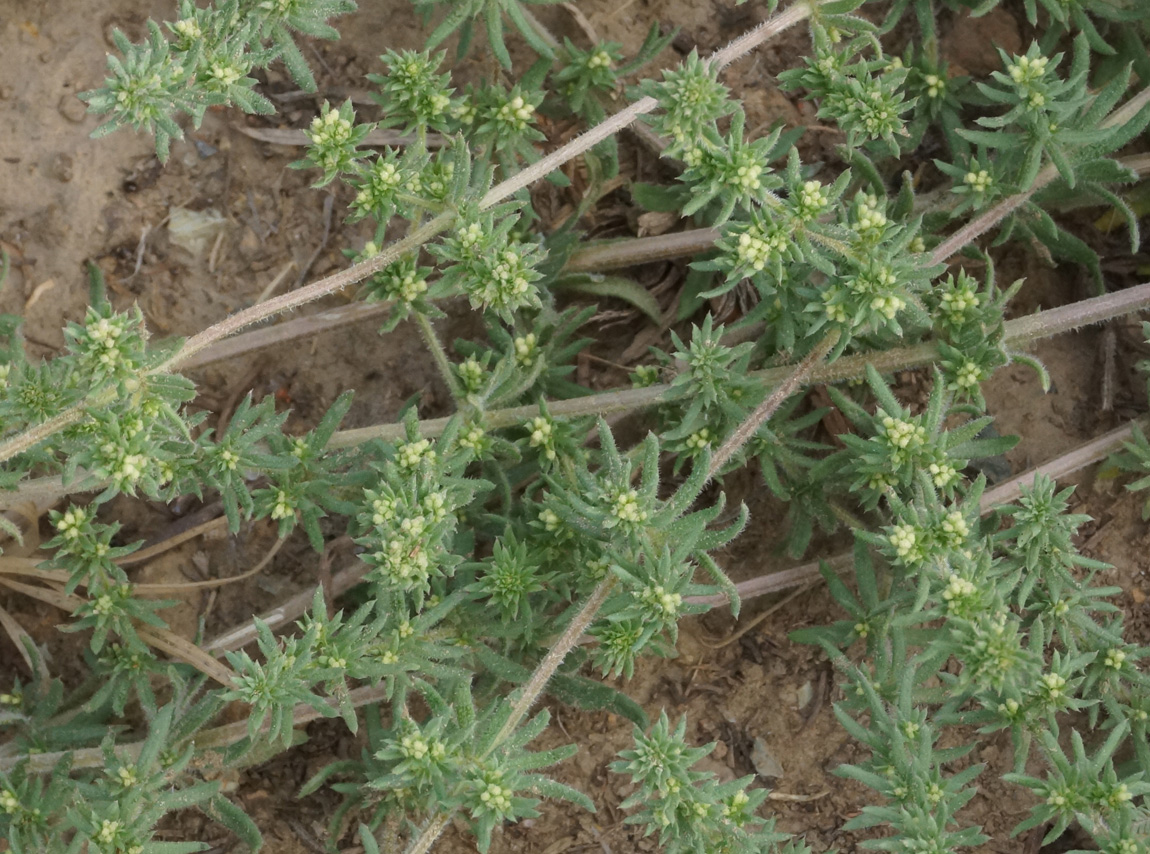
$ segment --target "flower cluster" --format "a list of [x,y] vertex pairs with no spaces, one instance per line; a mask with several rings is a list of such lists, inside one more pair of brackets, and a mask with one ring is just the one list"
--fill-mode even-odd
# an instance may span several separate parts
[[135,379],[143,367],[147,334],[142,313],[138,306],[128,313],[116,313],[106,303],[102,308],[89,307],[84,325],[70,324],[65,329],[69,350],[77,356],[78,363],[96,385],[109,381],[121,382]]
[[[1145,834],[1150,705],[1143,648],[1124,639],[1121,614],[1094,579],[1105,567],[1074,549],[1081,518],[1046,479],[982,523],[983,477],[1010,440],[994,437],[979,388],[1006,359],[1005,292],[946,271],[926,255],[968,215],[1059,173],[1049,191],[1022,199],[1003,229],[1102,271],[1091,249],[1040,206],[1071,191],[1112,204],[1136,228],[1136,216],[1109,188],[1135,176],[1110,156],[1145,129],[1150,113],[1114,66],[1090,69],[1091,53],[1110,47],[1090,20],[1128,14],[1084,9],[1085,0],[1040,0],[1054,21],[1079,30],[1068,72],[1048,48],[1063,38],[1057,26],[981,86],[968,86],[939,60],[933,15],[899,31],[900,59],[884,54],[906,3],[877,26],[848,3],[792,8],[813,18],[813,54],[782,81],[811,100],[847,143],[803,164],[796,130],[756,128],[719,79],[718,63],[692,53],[681,66],[624,94],[620,82],[671,42],[655,26],[630,62],[614,43],[556,44],[518,0],[415,0],[438,21],[422,51],[386,51],[376,83],[382,123],[411,137],[371,154],[350,101],[304,121],[309,147],[297,166],[317,169],[317,187],[341,178],[364,244],[353,260],[393,258],[363,283],[366,298],[394,303],[384,330],[414,316],[457,412],[419,424],[431,399],[409,401],[403,427],[336,432],[352,401],[341,394],[310,432],[289,434],[276,400],[242,400],[220,412],[188,407],[196,388],[170,371],[186,354],[178,341],[148,349],[141,312],[115,313],[93,274],[93,306],[57,360],[30,362],[12,317],[0,316],[0,428],[8,462],[0,487],[98,492],[94,499],[52,512],[49,568],[74,616],[66,629],[86,632],[91,672],[83,695],[65,697],[28,643],[33,682],[0,694],[0,725],[16,733],[0,752],[0,832],[14,850],[56,850],[61,845],[136,854],[188,846],[151,841],[164,813],[197,805],[258,849],[259,831],[221,793],[186,770],[200,744],[226,745],[224,763],[254,761],[293,744],[301,710],[365,729],[362,754],[325,766],[307,788],[329,781],[344,801],[333,817],[333,840],[355,816],[365,852],[396,827],[421,851],[449,815],[465,819],[485,852],[500,824],[535,816],[538,797],[590,801],[535,771],[572,755],[575,747],[527,751],[548,717],[528,718],[544,686],[557,700],[624,715],[636,723],[635,746],[613,766],[637,787],[624,806],[671,854],[791,854],[802,849],[756,816],[764,792],[692,770],[706,753],[613,688],[579,674],[578,663],[630,678],[640,654],[673,654],[679,622],[723,591],[737,614],[737,591],[711,555],[741,531],[747,514],[699,496],[753,456],[776,499],[789,552],[803,554],[816,529],[853,528],[852,579],[829,560],[823,574],[846,618],[796,635],[835,656],[848,683],[835,713],[872,755],[840,771],[884,799],[852,818],[852,831],[888,824],[888,848],[946,852],[986,842],[959,818],[980,768],[959,762],[968,748],[941,736],[956,723],[971,737],[1009,728],[1017,783],[1037,796],[1025,828],[1082,826],[1107,850],[1129,854]],[[214,660],[173,638],[124,571],[113,496],[217,498],[233,533],[255,516],[285,539],[300,527],[324,564],[350,540],[367,568],[345,615],[316,592],[311,611],[280,637],[257,620],[258,649]],[[302,88],[315,89],[297,36],[334,37],[328,18],[354,7],[350,0],[181,0],[177,20],[133,46],[118,32],[106,86],[86,96],[94,111],[155,136],[158,153],[217,104],[268,113],[258,73],[279,59]],[[638,93],[658,101],[647,114],[681,180],[673,187],[631,184],[634,202],[718,229],[669,303],[630,278],[580,272],[577,226],[620,178],[619,148],[609,137],[547,177],[570,195],[505,190],[546,139],[561,145]],[[561,290],[625,299],[690,331],[634,373],[638,387],[587,400],[581,330],[595,310],[556,307]],[[927,351],[936,367],[925,412],[905,407],[873,368],[865,384],[830,388],[834,411],[797,392],[781,403],[767,392],[834,372]],[[435,47],[458,31],[461,56],[475,31],[486,32],[491,72],[458,99]],[[149,732],[137,750],[104,738],[103,762],[57,763],[49,776],[35,755],[91,750],[99,737],[92,724],[126,717]],[[589,440],[587,412],[649,404],[658,433],[622,450],[604,421]],[[467,296],[487,325],[445,345],[431,323],[439,299]],[[389,235],[437,232],[439,271],[419,266],[421,247],[384,250]],[[247,705],[247,726],[196,739],[230,701]],[[1056,734],[1068,716],[1108,734],[1100,749]],[[508,22],[543,59],[528,68],[503,43]],[[1126,462],[1145,475],[1150,446],[1137,432]],[[1145,54],[1142,35],[1127,27],[1117,60]],[[927,146],[940,154],[941,183],[920,155]],[[812,375],[786,367],[820,353]],[[904,153],[924,169],[899,178]],[[831,428],[836,447],[814,440]]]
[[167,25],[174,39],[168,41],[161,27],[149,19],[147,40],[135,45],[119,30],[113,32],[113,41],[123,58],[108,54],[109,76],[101,87],[81,94],[91,112],[109,115],[109,120],[96,131],[99,136],[126,126],[153,135],[159,160],[167,161],[172,140],[185,136],[176,118],[181,114],[189,115],[198,128],[208,107],[230,104],[252,114],[273,114],[274,105],[256,90],[252,72],[282,58],[295,81],[312,92],[317,87],[308,65],[295,43],[293,33],[305,33],[318,38],[338,38],[338,32],[326,23],[327,19],[354,10],[352,0],[296,0],[263,3],[244,10],[247,14],[228,4],[198,8],[192,0],[181,0],[178,20]]
[[673,143],[666,153],[670,156],[680,156],[695,147],[695,141],[702,130],[721,118],[735,111],[735,104],[730,100],[728,88],[718,81],[718,71],[712,64],[700,58],[696,51],[692,51],[678,68],[665,70],[661,82],[646,81],[639,87],[642,94],[657,98],[663,112],[647,119],[657,132],[671,138]]
[[[780,75],[780,82],[789,89],[806,89],[820,104],[818,116],[834,121],[847,135],[848,145],[896,155],[909,139],[903,115],[915,105],[904,91],[910,71],[900,62],[890,63],[880,56],[872,61],[860,57],[874,45],[865,35],[848,41],[833,38],[834,34],[821,24],[814,28],[815,51],[805,61],[805,67],[788,71]],[[941,93],[941,79],[936,76],[936,96]]]
[[623,804],[624,809],[639,808],[626,822],[645,826],[648,833],[658,832],[660,844],[671,854],[686,854],[693,851],[777,852],[788,836],[774,831],[774,821],[760,820],[754,812],[767,796],[764,788],[748,788],[751,777],[720,784],[710,772],[692,771],[692,767],[711,752],[714,745],[697,748],[685,744],[686,717],[672,731],[667,715],[663,711],[658,722],[646,733],[637,727],[634,732],[634,747],[620,752],[611,769],[614,773],[629,775],[638,788]]
[[449,129],[452,110],[452,90],[449,86],[450,75],[437,73],[445,54],[432,55],[428,52],[387,50],[380,58],[389,71],[386,75],[369,74],[367,79],[379,87],[379,94],[373,97],[385,111],[382,125],[400,127],[406,132],[425,132],[429,129],[444,131]]
[[611,42],[600,43],[583,50],[574,45],[569,39],[564,39],[567,64],[553,76],[552,82],[564,95],[572,110],[580,114],[592,108],[596,94],[613,92],[617,84],[617,69],[623,58],[621,45]]
[[[879,403],[877,413],[871,414],[837,391],[832,392],[838,406],[868,436],[845,434],[841,438],[847,447],[819,463],[815,470],[821,475],[835,472],[849,480],[851,491],[858,492],[865,506],[876,506],[883,496],[909,495],[916,484],[921,484],[932,493],[952,497],[962,481],[961,473],[969,459],[997,454],[1013,445],[1012,441],[976,437],[989,422],[986,418],[972,420],[954,430],[943,430],[945,388],[943,383],[936,382],[926,410],[922,415],[913,416],[897,402],[877,372],[868,365],[868,383]],[[914,544],[904,540],[908,556]]]
[[538,245],[519,241],[511,233],[517,220],[512,216],[495,224],[490,213],[461,221],[454,232],[433,249],[440,258],[453,264],[443,273],[444,288],[458,288],[467,294],[473,306],[492,310],[503,319],[510,321],[516,311],[541,305],[540,298],[534,283],[541,277],[535,268],[542,261],[543,251]]
[[354,170],[359,161],[366,157],[367,153],[358,148],[373,128],[372,124],[357,124],[352,101],[348,100],[335,110],[325,101],[318,116],[314,118],[306,133],[310,142],[304,158],[290,165],[294,168],[321,168],[323,175],[312,185],[317,188],[327,185],[342,173]]
[[531,163],[539,157],[535,144],[546,138],[536,127],[538,120],[536,110],[545,96],[542,91],[516,86],[509,90],[496,86],[487,86],[469,94],[468,100],[474,105],[474,114],[461,113],[465,122],[470,125],[469,134],[474,143],[483,146],[499,158],[500,165],[509,173],[517,162]]

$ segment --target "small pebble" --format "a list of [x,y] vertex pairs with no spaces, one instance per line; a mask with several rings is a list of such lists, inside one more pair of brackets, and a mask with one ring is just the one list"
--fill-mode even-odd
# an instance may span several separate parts
[[73,123],[79,123],[83,122],[87,113],[87,106],[74,95],[69,93],[61,96],[58,106],[58,110],[64,118]]
[[757,774],[762,780],[777,780],[782,778],[784,773],[781,764],[769,751],[764,739],[758,737],[754,739],[751,760]]
[[808,680],[804,684],[799,687],[796,696],[797,704],[799,711],[803,711],[808,707],[814,696],[812,681]]
[[49,159],[46,169],[48,176],[60,182],[65,183],[72,181],[74,174],[74,162],[72,157],[65,153],[57,153]]

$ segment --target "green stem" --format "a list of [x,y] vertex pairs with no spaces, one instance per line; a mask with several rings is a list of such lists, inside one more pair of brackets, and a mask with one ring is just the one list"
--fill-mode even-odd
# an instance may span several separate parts
[[444,380],[453,398],[457,404],[464,400],[466,394],[441,342],[438,337],[428,317],[423,312],[414,312],[413,316]]
[[520,12],[543,41],[549,45],[560,57],[566,57],[566,52],[560,42],[547,28],[529,9],[526,5],[520,3]]

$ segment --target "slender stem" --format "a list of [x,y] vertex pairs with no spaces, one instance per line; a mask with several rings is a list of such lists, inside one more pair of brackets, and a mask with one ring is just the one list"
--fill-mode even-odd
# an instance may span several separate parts
[[[1032,482],[1039,473],[1058,479],[1104,459],[1131,438],[1134,425],[1141,422],[1133,422],[1087,442],[1050,461],[1020,474],[984,493],[980,506],[983,515],[999,505],[1013,501],[1020,493],[1022,486]],[[779,592],[806,584],[820,577],[818,561],[736,583],[735,588],[742,600]],[[248,736],[245,720],[200,732],[196,737],[197,747],[224,747]],[[0,771],[7,772],[20,762],[27,762],[29,772],[38,773],[49,772],[65,754],[59,752],[0,757]],[[73,757],[72,768],[100,767],[105,761],[101,747],[69,751]],[[385,699],[386,685],[354,689],[349,696],[352,704],[357,707]],[[852,552],[843,552],[823,560],[836,572],[848,572],[853,562]],[[302,704],[296,707],[293,717],[296,726],[321,717],[314,708]],[[686,597],[685,602],[719,607],[729,603],[726,594],[703,597]],[[117,756],[127,758],[138,755],[143,742],[116,746]],[[295,598],[311,602],[314,590]],[[350,574],[358,579],[360,570],[353,566]],[[349,570],[336,574],[337,580]]]
[[445,349],[439,339],[429,318],[423,312],[414,312],[414,318],[444,380],[454,400],[458,402],[464,400],[465,394],[458,377],[448,357]]
[[[455,216],[449,212],[440,215],[372,258],[288,294],[266,301],[234,315],[189,339],[176,355],[152,372],[167,371],[186,364],[204,364],[205,360],[193,360],[196,354],[247,326],[337,292],[379,270],[408,250],[418,247],[449,227]],[[496,186],[483,197],[480,208],[487,209],[632,123],[638,116],[658,106],[653,99],[644,98],[603,122],[522,172]],[[931,257],[933,263],[941,263],[1023,205],[1040,189],[1055,179],[1057,171],[1048,165],[1039,174],[1030,190],[1005,200],[969,223],[937,247]],[[817,3],[798,3],[738,38],[708,60],[721,68],[772,36],[811,16]],[[11,458],[82,418],[85,406],[68,409],[51,420],[0,445],[0,463]],[[1102,126],[1110,127],[1128,122],[1150,99],[1150,86],[1102,120]],[[1142,155],[1131,158],[1130,167],[1141,170],[1149,166]]]
[[[1141,422],[1136,420],[1087,442],[1048,462],[1028,470],[984,492],[980,504],[980,512],[984,516],[996,507],[1012,502],[1021,494],[1022,487],[1031,484],[1039,474],[1059,479],[1105,459],[1108,455],[1117,451],[1132,437],[1134,425]],[[846,551],[824,559],[777,572],[772,572],[735,584],[735,589],[741,601],[780,592],[816,581],[821,577],[820,564],[825,563],[838,574],[845,573],[853,567],[853,551]],[[712,608],[725,606],[730,602],[726,593],[707,596],[686,597],[684,601],[691,604],[701,604]]]
[[1085,326],[1105,321],[1143,308],[1150,304],[1150,282],[1024,317],[1007,322],[1008,334],[1004,342],[1009,349],[1021,349],[1037,340],[1050,337]]
[[[274,608],[260,615],[260,622],[272,629],[277,629],[304,614],[311,606],[314,600],[315,589],[307,589],[283,602]],[[204,650],[218,657],[227,651],[234,651],[256,640],[258,636],[256,622],[249,620],[217,636],[202,646]],[[356,560],[349,566],[332,575],[330,586],[323,591],[333,600],[359,583],[372,567],[360,560]]]
[[[1004,346],[1009,350],[1020,349],[1040,338],[1048,337],[1087,325],[1103,322],[1150,306],[1150,282],[1127,289],[1007,322],[1004,331]],[[842,357],[830,364],[816,365],[809,377],[810,383],[831,383],[862,376],[869,363],[883,374],[929,364],[938,359],[937,347],[931,341],[907,347]],[[657,404],[668,389],[667,384],[643,388],[615,390],[549,404],[549,410],[554,416],[569,417],[591,414],[609,415],[629,412]],[[0,510],[30,499],[49,504],[65,495],[91,488],[90,482],[81,477],[67,487],[55,476],[31,481],[12,494],[0,493]],[[351,447],[373,439],[393,440],[403,437],[404,424],[387,424],[337,432],[328,447],[332,449]],[[540,414],[538,405],[528,405],[487,412],[484,417],[487,430],[517,425]],[[785,380],[792,368],[784,367],[752,372],[749,376],[768,386]],[[443,417],[420,421],[421,434],[428,437],[440,435],[451,418]]]
[[486,210],[535,182],[574,158],[614,135],[634,122],[638,117],[655,109],[659,103],[654,97],[646,96],[631,104],[594,127],[576,137],[550,154],[528,166],[518,173],[493,187],[481,200],[479,206],[481,210]]
[[[596,272],[695,255],[711,249],[721,232],[714,228],[698,228],[658,236],[586,242],[574,251],[563,268],[563,272]],[[218,341],[205,350],[181,358],[181,368],[187,370],[308,335],[315,334],[377,316],[387,311],[391,303],[356,303],[283,323],[273,328],[253,330],[226,341]],[[982,234],[1023,203],[1029,196],[1025,194],[1008,200],[971,223],[966,230],[958,231],[932,253],[931,263],[942,263],[959,248],[958,242]],[[1150,174],[1150,155],[1140,154],[1116,159],[1120,164],[1143,176]]]
[[526,5],[520,5],[520,12],[542,40],[558,53],[566,54],[561,43],[550,31],[530,10]]
[[757,27],[737,38],[708,58],[709,63],[722,69],[749,52],[759,45],[795,25],[812,16],[815,7],[819,4],[818,0],[794,3],[783,12],[770,18]]
[[22,452],[26,451],[60,431],[82,420],[90,408],[107,404],[116,398],[115,388],[104,388],[88,394],[88,398],[67,408],[46,421],[27,429],[23,432],[0,444],[0,462],[3,462]]
[[1133,119],[1150,101],[1150,86],[1147,86],[1121,106],[1116,109],[1100,123],[1102,127],[1107,128],[1123,125]]
[[[487,209],[540,179],[567,162],[632,124],[638,117],[655,109],[658,105],[657,99],[648,96],[640,99],[510,178],[493,187],[480,202],[480,209]],[[734,40],[706,60],[721,70],[760,44],[811,16],[813,3],[801,2],[794,4],[784,12],[773,17]]]
[[27,430],[0,444],[0,463],[32,448],[61,430],[81,420],[88,411],[88,403],[80,403],[67,408],[51,418]]
[[598,584],[585,603],[546,654],[524,687],[513,694],[515,698],[510,715],[487,748],[485,755],[489,754],[512,734],[526,716],[570,650],[576,646],[580,638],[589,626],[614,587],[615,580],[612,575]]
[[1023,487],[1032,484],[1038,476],[1044,475],[1056,480],[1103,460],[1112,453],[1119,450],[1132,438],[1134,426],[1141,423],[1145,427],[1144,420],[1135,420],[1074,448],[1054,459],[1025,471],[984,492],[981,499],[980,509],[983,514],[998,506],[1012,502],[1020,496]]
[[[202,331],[188,340],[172,358],[151,371],[157,373],[171,371],[199,352],[246,327],[338,292],[382,269],[405,253],[421,246],[449,227],[455,219],[455,212],[445,212],[385,248],[375,256],[304,287],[247,308]],[[612,136],[658,106],[656,98],[644,97],[585,132],[557,150],[492,188],[481,200],[479,209],[486,210],[542,178],[558,167]],[[812,15],[813,3],[803,2],[796,4],[736,39],[707,60],[721,69],[765,41]],[[85,406],[64,412],[47,422],[0,445],[0,463],[26,450],[82,417]]]
[[[28,771],[35,773],[49,773],[64,755],[71,755],[71,769],[101,767],[105,761],[102,748],[96,747],[63,752],[26,754],[10,757],[0,757],[0,772],[8,772],[18,764],[26,762]],[[245,719],[199,732],[194,737],[197,755],[193,762],[197,767],[209,765],[216,759],[205,754],[205,750],[211,748],[224,748],[248,737],[248,724]],[[385,682],[379,685],[357,688],[348,693],[348,702],[356,708],[387,699],[389,689]],[[293,711],[293,726],[298,726],[323,717],[323,713],[307,704],[297,704]],[[138,756],[144,742],[117,745],[114,750],[119,757],[128,758]],[[271,726],[270,718],[265,724],[265,729]]]
[[[1123,446],[1132,436],[1135,421],[1088,442],[1048,462],[1020,474],[986,491],[983,495],[980,507],[984,515],[994,507],[1013,501],[1020,493],[1022,485],[1030,483],[1039,472],[1058,479],[1100,461]],[[819,562],[813,562],[789,569],[770,573],[735,584],[741,601],[801,586],[819,577]],[[303,591],[275,609],[261,616],[261,620],[275,628],[303,614],[313,601],[315,589]],[[257,639],[254,623],[245,623],[209,642],[204,649],[218,655],[228,649],[237,649]],[[369,567],[359,560],[333,575],[332,584],[333,596],[345,592],[361,580]],[[729,602],[726,593],[711,596],[689,597],[684,601],[716,607],[726,606]],[[836,572],[845,572],[852,565],[852,552],[845,552],[825,559]]]
[[[1017,349],[1039,337],[1048,337],[1086,325],[1102,322],[1150,306],[1150,282],[1118,292],[1089,299],[1064,307],[1009,321],[1005,324],[1004,345],[1008,350]],[[867,365],[872,365],[882,374],[933,363],[939,358],[937,346],[931,341],[907,347],[842,357],[829,364],[816,364],[805,379],[810,384],[838,382],[863,376]],[[552,416],[567,417],[596,414],[604,416],[632,411],[658,404],[670,387],[666,383],[642,388],[628,388],[549,403],[548,408]],[[334,449],[350,447],[372,439],[394,440],[404,435],[404,425],[396,423],[336,432],[328,447]],[[516,425],[540,414],[539,406],[528,405],[486,412],[483,426],[493,429]],[[747,376],[768,387],[787,381],[794,371],[793,365],[750,372]],[[431,437],[441,434],[451,418],[443,417],[419,422],[422,436]]]
[[450,226],[454,219],[454,213],[445,213],[435,217],[400,240],[385,247],[373,257],[304,287],[255,305],[237,313],[191,337],[170,360],[154,370],[154,372],[170,371],[182,364],[184,360],[214,343],[233,334],[243,328],[271,317],[294,309],[341,290],[379,271],[408,252],[416,249]]
[[730,459],[804,382],[839,341],[840,333],[837,329],[827,334],[819,343],[790,373],[732,434],[720,447],[711,460],[707,474],[708,481],[714,478]]
[[1027,202],[1036,193],[1054,180],[1058,175],[1057,169],[1049,164],[1039,172],[1030,188],[1024,192],[1008,197],[968,223],[940,244],[931,254],[931,264],[943,263],[959,250],[992,228]]
[[722,233],[718,228],[707,227],[649,237],[631,238],[590,242],[581,246],[573,252],[561,272],[595,272],[645,264],[654,261],[668,260],[697,254],[711,249]]
[[[357,302],[286,321],[275,325],[248,331],[216,342],[210,346],[180,359],[180,370],[186,371],[308,336],[318,334],[384,315],[394,303],[386,302]],[[719,234],[717,229],[702,228],[651,237],[614,240],[591,241],[574,250],[562,269],[564,273],[601,271],[694,255],[711,248]]]
[[425,826],[419,837],[410,845],[405,854],[426,854],[444,831],[454,816],[455,810],[442,812],[436,815]]
[[[566,656],[578,643],[612,590],[615,582],[614,577],[608,577],[597,586],[575,617],[548,651],[523,688],[513,693],[514,700],[509,716],[487,747],[483,757],[488,756],[512,734],[526,716]],[[408,848],[405,854],[426,854],[450,821],[454,811],[444,811],[433,817],[420,834]]]
[[190,370],[311,335],[315,335],[386,314],[393,305],[392,301],[377,302],[357,302],[239,334],[228,339],[221,340],[204,349],[181,360],[180,369],[185,372]]

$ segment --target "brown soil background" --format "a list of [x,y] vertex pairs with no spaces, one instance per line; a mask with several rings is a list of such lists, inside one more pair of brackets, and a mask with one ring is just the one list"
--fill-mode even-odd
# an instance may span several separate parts
[[[88,297],[82,264],[91,259],[104,270],[117,309],[139,302],[155,335],[190,334],[255,301],[289,262],[285,289],[343,266],[342,248],[361,246],[368,234],[340,223],[347,193],[336,189],[328,239],[324,242],[326,190],[310,190],[311,174],[286,169],[299,151],[254,141],[235,128],[268,124],[230,112],[212,112],[160,169],[150,139],[123,132],[96,141],[87,137],[96,124],[74,95],[100,84],[113,27],[139,40],[147,17],[171,18],[174,3],[137,0],[6,0],[0,13],[0,245],[12,255],[12,273],[0,297],[0,310],[24,315],[30,356],[50,357],[63,345],[63,323],[82,318]],[[830,774],[837,765],[864,757],[833,719],[834,675],[821,652],[789,642],[788,631],[837,618],[824,588],[804,591],[733,643],[722,643],[743,625],[718,612],[685,623],[676,659],[647,661],[626,689],[652,713],[687,714],[691,739],[718,744],[706,767],[725,779],[755,773],[755,745],[779,764],[766,810],[784,830],[802,835],[815,851],[855,851],[861,837],[840,830],[865,802],[865,790]],[[421,392],[421,413],[438,415],[447,399],[415,333],[404,327],[382,339],[367,321],[349,328],[194,371],[202,406],[218,414],[248,392],[274,395],[292,411],[289,427],[304,429],[347,387],[358,390],[346,427],[391,421],[404,400]],[[1143,353],[1136,322],[1113,323],[1117,342],[1115,407],[1101,411],[1102,330],[1090,329],[1043,343],[1036,351],[1055,380],[1051,394],[1043,394],[1033,373],[1020,365],[1001,370],[986,390],[999,433],[1025,437],[1009,458],[1014,472],[1050,459],[1145,409],[1144,392],[1132,365]],[[629,722],[552,704],[554,723],[540,747],[575,742],[581,752],[557,771],[558,778],[591,794],[598,814],[546,803],[541,817],[497,834],[493,854],[657,851],[657,844],[623,823],[617,804],[629,793],[626,781],[605,770],[617,751],[630,742]],[[311,724],[308,744],[232,780],[234,797],[260,824],[270,853],[320,852],[335,799],[322,793],[299,802],[294,796],[302,782],[333,759],[357,756],[360,746],[336,723]],[[1150,640],[1149,531],[1140,518],[1140,500],[1092,471],[1079,477],[1074,509],[1096,519],[1081,531],[1085,553],[1115,565],[1098,582],[1120,586],[1132,640]],[[589,0],[578,7],[597,34],[635,51],[652,20],[682,30],[675,47],[709,51],[765,17],[761,9],[708,0]],[[343,40],[304,48],[320,83],[319,100],[361,96],[384,48],[419,48],[422,30],[406,2],[361,0],[361,12],[339,22]],[[166,614],[175,631],[191,636],[202,618],[211,637],[316,582],[318,561],[298,536],[260,578],[189,598]],[[724,79],[745,102],[750,130],[779,119],[812,127],[801,145],[807,162],[829,157],[835,136],[818,127],[810,108],[781,94],[772,79],[804,50],[805,35],[791,32],[734,66]],[[252,564],[271,540],[272,530],[258,526],[236,537],[196,540],[137,570],[136,581],[173,582],[238,573]],[[1009,830],[1024,816],[1029,803],[991,773],[1010,759],[1007,741],[991,737],[972,757],[991,766],[963,817],[993,835],[986,852],[1038,851],[1035,839],[1010,839]],[[779,553],[781,509],[749,474],[728,484],[753,509],[751,528],[720,559],[736,581],[790,565]],[[999,259],[1001,281],[1028,280],[1012,311],[1019,314],[1067,303],[1089,294],[1078,269],[1052,266],[1016,246]],[[999,12],[979,22],[957,22],[943,40],[950,60],[978,75],[994,67],[990,39],[1014,49],[1030,36],[1010,12]],[[81,673],[75,638],[56,632],[60,614],[6,593],[0,600],[49,652],[52,670],[71,682]],[[197,257],[171,242],[165,220],[173,207],[218,211],[226,220],[219,243]],[[638,337],[647,345],[667,343],[623,305],[606,305],[591,334],[615,323],[594,353],[613,360]],[[114,505],[129,538],[153,536],[192,508],[122,501]],[[303,127],[315,113],[316,99],[291,96],[294,86],[277,67],[267,75],[266,93],[281,96],[280,127]],[[623,192],[614,194],[589,219],[597,234],[627,234],[645,226]],[[234,842],[223,829],[190,813],[167,823],[169,839],[201,839],[227,852]],[[682,276],[683,265],[660,264],[631,273],[669,301]],[[649,181],[660,172],[652,156],[628,142],[627,174]],[[585,40],[572,14],[561,8],[534,7],[556,32]],[[602,388],[623,382],[622,372],[587,361],[580,378]],[[0,686],[24,668],[9,640],[0,636]],[[469,835],[453,827],[435,849],[446,854],[475,850]],[[473,319],[462,313],[447,320],[447,337],[476,333]],[[910,373],[901,378],[899,392],[913,401],[925,378]],[[1093,235],[1092,241],[1123,258],[1122,236]],[[774,602],[749,602],[742,621],[751,621]],[[474,57],[457,68],[463,78],[479,70]],[[672,65],[681,55],[668,48],[655,65]]]

